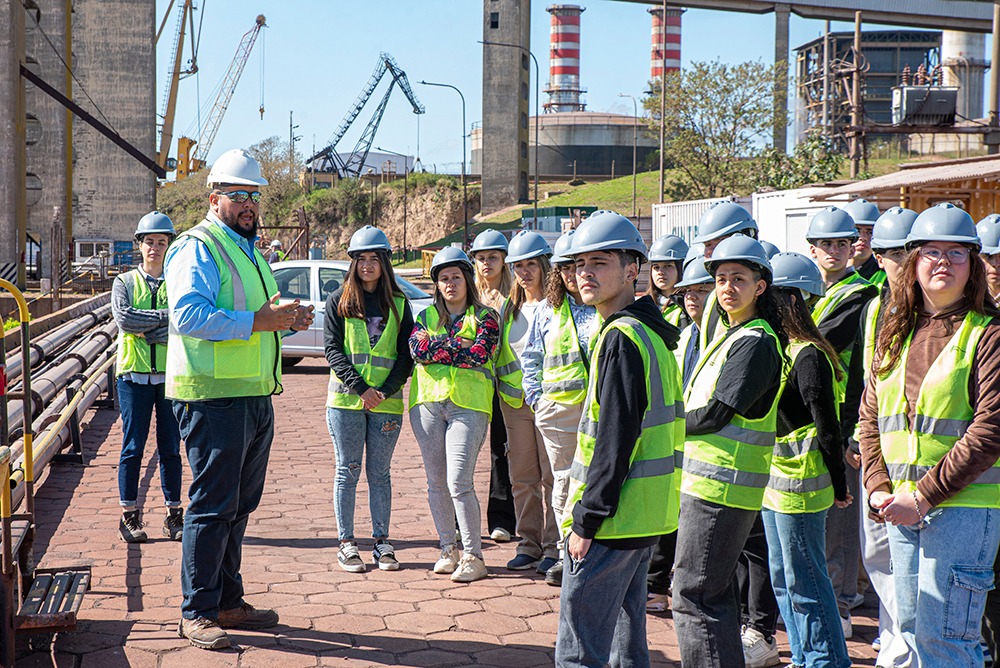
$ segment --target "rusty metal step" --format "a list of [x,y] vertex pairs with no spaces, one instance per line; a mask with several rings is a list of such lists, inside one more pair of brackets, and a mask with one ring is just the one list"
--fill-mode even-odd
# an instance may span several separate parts
[[78,614],[85,593],[89,588],[91,573],[89,565],[57,569],[37,569],[34,581],[14,621],[16,630],[45,632],[75,629]]

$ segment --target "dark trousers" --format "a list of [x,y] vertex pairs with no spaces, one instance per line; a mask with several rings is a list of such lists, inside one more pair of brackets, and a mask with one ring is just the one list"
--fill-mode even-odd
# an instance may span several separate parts
[[673,616],[682,665],[703,668],[741,668],[745,666],[740,630],[740,614],[736,569],[738,560],[758,512],[726,507],[681,493],[679,525],[672,597]]
[[647,589],[650,594],[666,595],[670,593],[671,585],[671,572],[674,565],[677,543],[677,531],[661,536],[658,543],[654,546],[647,579]]
[[117,380],[118,399],[122,420],[123,442],[118,471],[119,497],[122,506],[140,505],[138,497],[138,488],[144,457],[144,452],[155,407],[156,423],[156,438],[161,488],[167,506],[181,506],[182,462],[180,455],[180,437],[177,422],[172,410],[172,402],[165,398],[165,384],[137,384],[121,376]]
[[174,409],[185,444],[192,475],[188,508],[183,529],[181,582],[183,598],[182,613],[187,620],[202,617],[215,619],[220,611],[239,607],[243,602],[243,587],[240,572],[243,539],[250,513],[257,508],[262,495],[273,434],[273,409],[270,396],[188,402],[174,401]]
[[753,526],[739,559],[737,570],[737,579],[741,596],[741,619],[743,624],[756,629],[769,639],[774,635],[779,612],[777,602],[773,591],[770,574],[768,546],[761,514],[757,513]]
[[499,394],[494,391],[492,416],[490,424],[490,437],[491,471],[487,509],[487,530],[491,531],[496,528],[505,528],[513,537],[516,527],[516,520],[507,453],[507,434],[500,406]]

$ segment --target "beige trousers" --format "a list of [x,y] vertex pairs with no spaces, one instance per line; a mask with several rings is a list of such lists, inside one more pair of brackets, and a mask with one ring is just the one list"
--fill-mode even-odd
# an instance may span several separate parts
[[559,558],[557,543],[559,536],[552,505],[553,476],[544,442],[536,426],[534,413],[526,404],[517,409],[511,408],[501,400],[501,407],[508,438],[508,460],[516,520],[516,530],[521,539],[517,547],[517,554],[526,554],[535,558],[548,557]]
[[569,406],[549,401],[543,398],[538,400],[535,421],[543,439],[552,471],[552,505],[559,534],[558,548],[561,554],[564,533],[561,528],[565,515],[572,512],[572,508],[566,508],[569,484],[570,469],[577,446],[578,428],[583,408],[582,404]]

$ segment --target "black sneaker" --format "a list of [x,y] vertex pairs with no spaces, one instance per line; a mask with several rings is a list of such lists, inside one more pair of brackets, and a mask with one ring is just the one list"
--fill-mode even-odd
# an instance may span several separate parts
[[175,541],[180,541],[182,538],[184,519],[183,508],[179,507],[170,507],[164,522],[162,531],[164,536]]
[[119,525],[120,538],[127,543],[142,543],[147,541],[148,537],[142,527],[144,526],[141,517],[141,509],[123,512]]
[[546,571],[544,580],[546,584],[557,587],[561,586],[564,566],[563,560],[560,559],[550,568]]
[[399,563],[395,557],[393,545],[384,539],[380,539],[375,543],[372,554],[373,558],[373,562],[380,570],[391,571],[399,570]]

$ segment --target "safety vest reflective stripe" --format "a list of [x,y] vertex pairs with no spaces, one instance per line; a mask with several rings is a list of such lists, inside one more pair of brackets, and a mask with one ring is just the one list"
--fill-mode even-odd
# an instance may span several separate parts
[[[581,404],[585,400],[588,378],[587,360],[580,345],[577,327],[570,306],[569,298],[567,295],[558,307],[553,310],[552,320],[546,333],[544,343],[545,353],[542,366],[541,383],[542,396],[548,401],[568,406]],[[596,336],[590,342],[596,341]]]
[[503,377],[513,373],[520,370],[520,366],[518,362],[514,361],[509,363],[508,363],[503,366],[497,367],[495,372],[497,377]]
[[794,440],[777,440],[774,447],[774,456],[777,457],[789,458],[801,456],[813,450],[818,450],[818,438],[810,436],[805,438]]
[[[736,414],[730,422],[716,433],[688,436],[684,444],[685,455],[681,486],[682,492],[707,501],[730,507],[752,510],[760,509],[766,485],[770,477],[770,468],[776,432],[777,403],[784,386],[784,374],[781,374],[779,389],[765,417],[751,420]],[[764,338],[778,350],[778,339],[766,321],[757,319],[716,338],[701,355],[685,394],[686,410],[691,411],[706,406],[713,396],[722,370],[732,347],[737,341],[747,338]]]
[[395,358],[384,357],[368,354],[352,354],[347,356],[352,364],[360,366],[370,365],[383,368],[391,369],[395,363]]
[[[660,535],[676,530],[679,504],[679,491],[674,474],[683,440],[684,423],[676,363],[660,336],[653,335],[644,324],[630,316],[614,320],[603,329],[595,345],[598,354],[609,331],[618,330],[634,344],[642,357],[645,374],[647,405],[639,437],[633,447],[629,472],[622,486],[619,502],[614,516],[605,518],[595,536],[600,539],[611,539]],[[578,445],[571,468],[566,508],[570,509],[582,498],[595,447],[601,447],[596,438],[600,416],[600,404],[596,389],[599,373],[599,358],[595,356],[578,436]],[[573,519],[571,512],[567,512],[563,522],[563,533],[570,531]]]
[[685,315],[685,310],[675,303],[670,303],[663,309],[662,313],[664,320],[680,329],[681,322]]
[[863,364],[864,378],[866,383],[870,375],[871,369],[874,359],[874,353],[876,341],[878,318],[881,306],[881,296],[877,295],[869,303],[864,314],[863,325]]
[[519,360],[509,342],[509,333],[514,317],[508,317],[508,312],[511,307],[511,300],[507,297],[500,308],[501,334],[496,362],[495,360],[497,382],[496,386],[502,400],[512,408],[519,408],[524,405],[523,374]]
[[[143,334],[135,334],[119,329],[116,371],[118,376],[133,372],[146,374],[151,373],[162,373],[166,366],[167,348],[165,344],[150,345]],[[134,269],[120,276],[126,287],[134,308],[147,310],[167,308],[167,289],[162,283],[156,293],[156,305],[153,304],[153,295],[145,278],[138,269]]]
[[825,295],[818,300],[813,308],[812,314],[815,323],[819,324],[850,296],[871,286],[858,272],[853,271],[827,290]]
[[[830,489],[832,498],[832,480],[829,473],[825,472],[815,477],[806,479],[794,478],[790,478],[772,475],[767,484],[767,489],[789,494],[802,494],[814,492],[819,492]],[[832,504],[827,504],[824,508],[828,508]],[[765,492],[765,500],[767,495]]]
[[[409,396],[409,408],[422,403],[434,403],[449,400],[457,406],[491,415],[494,389],[493,362],[489,360],[481,367],[464,368],[435,363],[427,364],[417,362],[414,367]],[[463,316],[463,325],[458,334],[458,338],[473,339],[476,334],[478,321],[486,317],[487,309],[478,310],[471,305]],[[431,305],[417,316],[417,322],[433,336],[445,335],[445,327],[439,320],[437,309]]]
[[[183,401],[198,401],[218,398],[267,396],[281,391],[281,342],[279,332],[253,332],[247,340],[209,341],[179,334],[171,322],[167,356],[166,397]],[[217,309],[255,312],[265,304],[278,290],[269,266],[258,250],[254,249],[253,261],[217,223],[205,221],[180,236],[192,237],[203,243],[215,262],[221,284],[214,305]]]
[[[990,321],[990,316],[969,312],[948,342],[930,366],[921,382],[918,395],[912,403],[906,397],[906,367],[912,336],[906,340],[896,365],[885,377],[875,377],[881,448],[894,493],[908,493],[916,488],[916,483],[945,457],[962,437],[973,420],[974,411],[969,397],[968,386],[978,344]],[[1000,462],[996,462],[974,482],[943,502],[939,506],[994,508],[1000,507]],[[906,417],[911,410],[915,415],[912,422]]]

